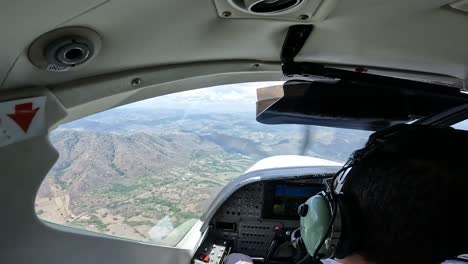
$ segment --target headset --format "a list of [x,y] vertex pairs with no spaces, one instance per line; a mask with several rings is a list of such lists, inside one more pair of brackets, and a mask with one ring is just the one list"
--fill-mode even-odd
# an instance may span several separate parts
[[[352,170],[367,157],[376,151],[395,152],[402,147],[388,140],[401,133],[409,130],[421,128],[423,126],[400,124],[378,131],[371,135],[365,147],[354,152],[346,163],[327,183],[327,190],[320,193],[310,198],[303,204],[299,206],[298,211],[300,218],[300,224],[301,236],[307,251],[314,260],[324,259],[332,257],[343,258],[353,253],[355,248],[359,246],[360,224],[360,213],[357,206],[353,206],[354,201],[344,193],[342,191],[344,185]],[[440,129],[452,129],[445,127],[440,127]]]

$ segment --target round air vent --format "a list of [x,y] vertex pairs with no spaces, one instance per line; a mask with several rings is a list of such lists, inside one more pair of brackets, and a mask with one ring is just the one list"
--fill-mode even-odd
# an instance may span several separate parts
[[84,63],[88,61],[92,56],[94,52],[94,45],[89,41],[81,37],[75,36],[68,36],[51,43],[46,47],[46,58],[50,64],[54,64],[64,66],[74,67]]
[[232,5],[245,12],[256,14],[269,15],[269,14],[274,15],[274,14],[291,12],[303,2],[303,0],[230,0]]
[[101,47],[101,40],[99,35],[95,32],[87,28],[79,27],[67,27],[54,30],[44,34],[34,41],[29,48],[28,54],[31,62],[37,67],[47,71],[62,72],[79,69],[83,67],[96,57]]
[[328,15],[336,6],[338,0],[213,0],[215,4],[218,16],[224,19],[256,19],[269,20],[273,19],[278,20],[294,21],[296,23],[310,23],[324,20]]

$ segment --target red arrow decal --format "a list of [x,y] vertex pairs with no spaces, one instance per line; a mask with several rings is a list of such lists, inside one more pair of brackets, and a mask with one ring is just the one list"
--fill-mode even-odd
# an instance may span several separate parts
[[15,106],[15,113],[13,114],[7,114],[8,116],[19,125],[26,134],[28,130],[30,125],[36,114],[39,109],[39,107],[33,109],[33,106],[32,101],[31,103],[27,103],[21,104]]

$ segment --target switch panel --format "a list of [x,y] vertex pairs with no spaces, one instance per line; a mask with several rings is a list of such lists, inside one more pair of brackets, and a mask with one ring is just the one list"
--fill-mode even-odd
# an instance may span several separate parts
[[193,259],[193,264],[221,264],[228,253],[230,249],[227,245],[226,241],[222,241],[214,242],[208,239],[203,242]]
[[268,248],[275,234],[277,228],[281,229],[283,225],[279,222],[265,221],[243,221],[239,227],[239,237],[237,247],[240,252],[250,255],[261,257],[265,255]]
[[264,183],[256,183],[245,187],[240,191],[236,192],[222,208],[218,213],[216,218],[220,221],[232,222],[236,222],[243,218],[261,218],[263,201],[264,189]]

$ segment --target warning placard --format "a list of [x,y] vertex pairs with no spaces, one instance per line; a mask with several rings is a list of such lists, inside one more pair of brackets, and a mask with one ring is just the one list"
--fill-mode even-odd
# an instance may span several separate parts
[[0,102],[0,147],[24,140],[36,136],[41,133],[43,133],[46,128],[45,123],[45,108],[46,96],[38,97],[2,102]]

